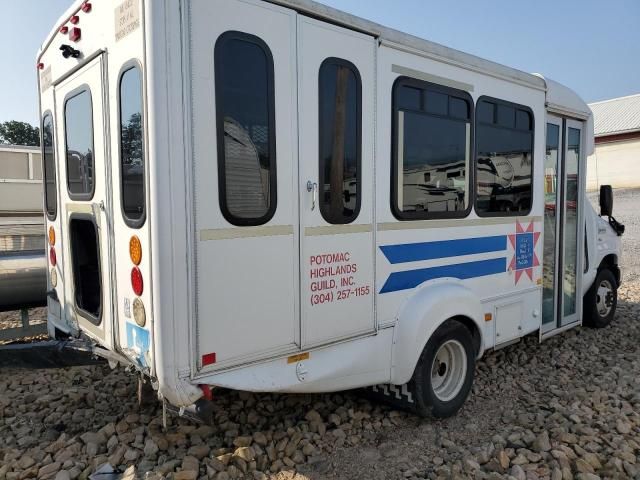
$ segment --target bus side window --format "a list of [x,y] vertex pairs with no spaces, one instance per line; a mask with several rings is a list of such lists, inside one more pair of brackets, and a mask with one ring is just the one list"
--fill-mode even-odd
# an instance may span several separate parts
[[476,211],[479,216],[502,216],[525,215],[529,213],[532,204],[533,140],[533,112],[527,107],[483,96],[477,103],[476,130]]
[[132,227],[140,227],[145,221],[145,187],[144,183],[145,161],[143,126],[142,74],[138,65],[127,69],[121,74],[119,88],[120,138],[120,164],[122,207],[123,215],[126,223]]
[[226,220],[235,225],[263,225],[273,217],[276,207],[276,164],[274,74],[273,57],[267,44],[256,36],[234,31],[229,31],[222,34],[216,42],[214,51],[216,115],[218,150],[219,199],[221,211]]
[[394,216],[401,220],[466,217],[471,209],[469,177],[471,159],[473,100],[467,92],[406,77],[399,77],[393,85],[393,150],[391,196],[391,206]]
[[54,220],[57,213],[57,199],[56,182],[55,161],[54,138],[54,132],[53,121],[51,113],[47,112],[44,116],[42,122],[42,148],[43,170],[44,192],[45,206],[46,212],[50,220]]
[[336,58],[328,58],[321,65],[319,71],[319,174],[320,194],[319,201],[321,214],[328,223],[337,224],[348,224],[357,218],[360,208],[361,190],[361,79],[357,68],[350,62]]

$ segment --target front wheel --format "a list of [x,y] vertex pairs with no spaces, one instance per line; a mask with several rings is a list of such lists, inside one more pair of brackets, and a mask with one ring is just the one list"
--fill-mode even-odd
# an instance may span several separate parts
[[413,380],[415,391],[416,410],[418,414],[425,416],[429,415],[442,418],[454,415],[461,407],[469,394],[473,381],[475,365],[475,352],[472,335],[468,328],[456,320],[448,320],[438,328],[429,340],[422,353],[415,370]]
[[607,326],[612,322],[617,306],[617,282],[615,277],[611,270],[605,268],[599,271],[593,284],[584,297],[583,304],[583,325],[594,328],[603,328]]

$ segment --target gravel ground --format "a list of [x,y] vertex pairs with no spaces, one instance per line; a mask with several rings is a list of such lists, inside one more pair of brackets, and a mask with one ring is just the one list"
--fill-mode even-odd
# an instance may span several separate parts
[[640,247],[638,191],[616,192],[616,217],[628,226],[625,238],[625,278],[615,322],[604,330],[574,329],[540,344],[535,336],[526,338],[519,344],[489,354],[478,363],[473,393],[457,416],[444,420],[422,419],[375,404],[352,393],[319,395],[277,395],[215,390],[215,426],[198,426],[172,416],[163,432],[161,408],[154,406],[139,410],[135,400],[135,378],[124,370],[98,366],[50,370],[5,370],[0,373],[0,480],[19,480],[29,478],[65,480],[85,479],[106,461],[123,469],[130,478],[217,479],[330,479],[461,478],[561,479],[640,478],[640,282],[637,265]]

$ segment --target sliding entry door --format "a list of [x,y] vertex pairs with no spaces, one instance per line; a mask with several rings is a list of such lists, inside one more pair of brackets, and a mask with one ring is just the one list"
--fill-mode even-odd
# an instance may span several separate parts
[[544,218],[543,307],[543,318],[542,333],[579,322],[581,310],[581,285],[582,245],[579,241],[581,228],[583,222],[582,205],[582,180],[584,164],[583,143],[583,127],[581,122],[549,115],[546,130],[546,149],[544,171],[545,212]]

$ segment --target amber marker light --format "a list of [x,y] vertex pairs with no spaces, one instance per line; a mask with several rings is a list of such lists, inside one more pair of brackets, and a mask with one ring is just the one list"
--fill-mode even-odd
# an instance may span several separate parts
[[52,225],[49,229],[48,232],[48,238],[50,246],[54,246],[56,240],[55,231]]
[[134,235],[130,238],[129,247],[130,258],[134,265],[139,265],[141,261],[142,253],[141,245],[140,241],[138,237]]

